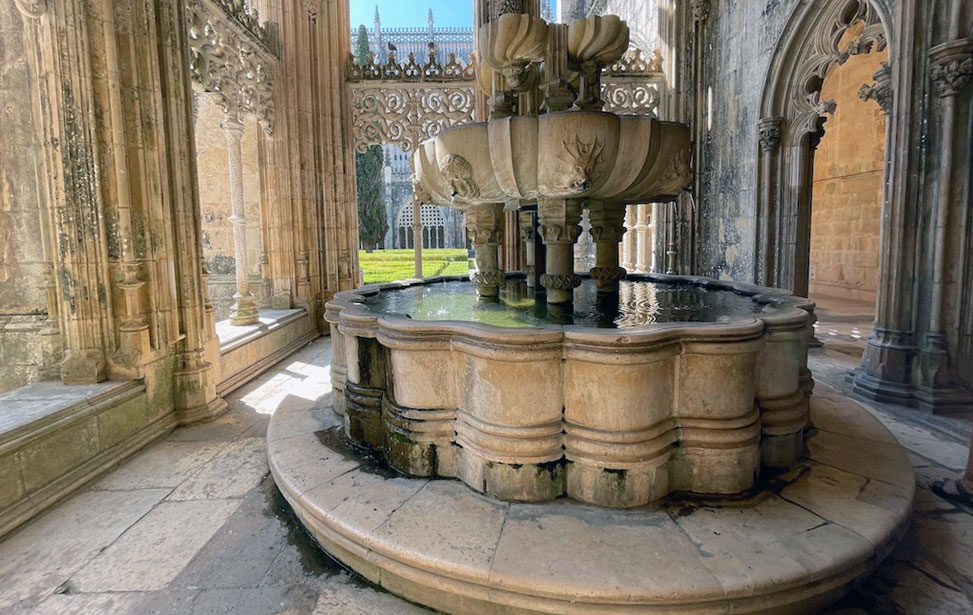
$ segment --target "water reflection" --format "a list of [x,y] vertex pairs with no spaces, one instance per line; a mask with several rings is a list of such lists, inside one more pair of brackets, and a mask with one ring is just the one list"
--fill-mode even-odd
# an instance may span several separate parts
[[546,303],[546,295],[529,290],[524,280],[512,279],[501,289],[500,296],[492,300],[484,300],[477,297],[472,281],[447,281],[383,291],[365,299],[364,303],[375,313],[400,315],[423,321],[450,320],[475,322],[503,327],[528,327],[548,324],[611,328],[627,328],[665,322],[717,322],[724,317],[758,314],[764,307],[750,297],[728,290],[703,288],[692,284],[644,281],[623,281],[618,294],[599,293],[593,281],[587,278],[575,292],[573,306],[568,309]]

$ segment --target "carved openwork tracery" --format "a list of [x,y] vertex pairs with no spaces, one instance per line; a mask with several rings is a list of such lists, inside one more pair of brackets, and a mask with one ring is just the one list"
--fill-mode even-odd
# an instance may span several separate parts
[[[413,152],[423,140],[436,136],[446,127],[473,122],[476,86],[473,57],[463,62],[453,54],[449,54],[445,63],[441,62],[433,49],[421,64],[411,52],[403,62],[390,52],[387,61],[381,63],[372,52],[366,64],[360,67],[350,55],[344,68],[352,102],[353,128],[356,150],[362,154],[369,146],[394,143],[407,153]],[[663,59],[657,50],[649,60],[638,48],[632,48],[621,60],[606,71],[603,81],[603,95],[605,111],[618,114],[658,116],[661,87],[664,81],[662,67]]]
[[240,122],[248,114],[254,115],[268,134],[273,133],[274,111],[272,69],[277,61],[272,40],[265,26],[259,24],[256,12],[246,10],[240,0],[185,0],[190,52],[190,69],[193,80],[206,92],[214,94],[227,117]]

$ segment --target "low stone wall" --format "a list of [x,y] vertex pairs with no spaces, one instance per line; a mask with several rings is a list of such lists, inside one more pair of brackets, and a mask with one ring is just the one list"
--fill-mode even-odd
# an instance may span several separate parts
[[177,423],[171,410],[156,410],[149,401],[145,385],[138,381],[77,386],[69,386],[56,382],[42,382],[0,395],[0,405],[5,411],[0,417],[0,536],[7,533],[151,442],[171,431]]
[[246,326],[233,326],[226,322],[217,323],[217,333],[220,339],[221,354],[220,366],[222,376],[216,391],[222,396],[242,385],[290,354],[319,336],[319,332],[306,311],[299,309],[288,310],[261,310],[259,324]]

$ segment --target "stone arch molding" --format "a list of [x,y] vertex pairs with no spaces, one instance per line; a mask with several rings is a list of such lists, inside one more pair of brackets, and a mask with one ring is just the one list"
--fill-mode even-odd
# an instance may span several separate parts
[[[810,228],[810,204],[813,157],[823,123],[836,109],[835,101],[821,100],[821,89],[828,69],[835,64],[841,65],[853,56],[889,47],[890,11],[884,0],[802,0],[795,9],[777,44],[761,99],[760,118],[757,129],[759,142],[757,227],[758,231],[755,265],[755,282],[790,289],[797,294],[807,295]],[[851,26],[864,22],[862,34],[842,48],[840,42]],[[878,98],[876,86],[865,87],[861,96],[875,98],[880,104],[890,97]]]

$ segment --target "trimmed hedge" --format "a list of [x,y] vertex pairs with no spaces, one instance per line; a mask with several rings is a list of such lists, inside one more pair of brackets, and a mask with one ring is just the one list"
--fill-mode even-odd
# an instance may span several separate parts
[[[414,277],[414,254],[412,250],[377,250],[370,253],[360,251],[360,264],[366,284],[392,281]],[[423,261],[423,272],[425,276],[446,275],[462,275],[471,269],[467,251],[463,249],[424,249],[422,253]]]

